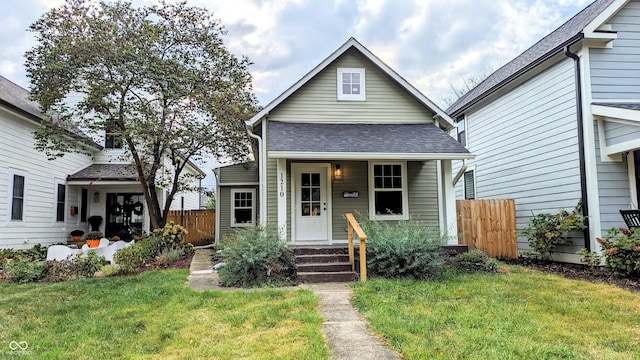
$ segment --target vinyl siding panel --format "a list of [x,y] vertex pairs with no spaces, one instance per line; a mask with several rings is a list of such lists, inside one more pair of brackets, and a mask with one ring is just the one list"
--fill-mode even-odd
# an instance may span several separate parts
[[409,207],[409,215],[412,220],[418,220],[437,227],[439,219],[437,176],[436,161],[429,161],[424,163],[420,162],[408,162],[407,167]]
[[608,145],[614,145],[622,143],[640,138],[640,126],[632,126],[608,121],[604,121],[604,125],[605,137]]
[[[356,51],[352,49],[336,60],[298,90],[269,114],[269,120],[300,122],[328,122],[369,123],[373,122],[402,123],[431,122],[434,114],[428,110],[372,63]],[[337,101],[337,69],[339,68],[365,68],[366,96],[366,101]]]
[[[333,241],[347,240],[347,223],[344,214],[348,212],[355,213],[359,213],[365,216],[368,214],[369,207],[368,196],[368,161],[341,161],[340,163],[343,174],[343,180],[337,181],[333,179],[332,190],[332,198],[333,208],[332,217]],[[346,191],[359,191],[359,198],[344,198],[342,193]],[[337,163],[333,162],[332,168]]]
[[[61,158],[49,161],[44,153],[34,150],[34,141],[31,133],[38,127],[35,123],[17,116],[4,108],[0,108],[0,151],[3,155],[3,160],[0,164],[0,248],[29,248],[38,243],[47,245],[68,240],[70,231],[74,229],[79,222],[80,215],[70,216],[70,206],[76,206],[78,193],[69,186],[66,187],[65,222],[55,222],[57,184],[65,181],[67,176],[91,164],[91,158],[77,154],[68,154]],[[12,180],[15,173],[25,177],[24,215],[23,221],[10,221],[10,211],[12,192]]]
[[218,194],[217,203],[217,210],[219,213],[220,224],[216,224],[219,228],[219,234],[221,240],[227,235],[232,234],[239,228],[229,226],[231,223],[231,189],[255,189],[256,193],[255,205],[256,217],[256,222],[259,223],[259,208],[260,204],[259,197],[259,190],[258,186],[220,186],[220,194]]
[[258,168],[254,162],[249,164],[239,164],[222,167],[219,170],[219,181],[221,184],[230,183],[257,183],[259,180]]
[[[469,166],[475,165],[476,197],[482,199],[515,198],[517,229],[522,230],[531,216],[546,212],[555,213],[561,208],[572,209],[581,197],[575,104],[575,89],[572,60],[562,60],[509,92],[472,112],[467,114],[468,149],[478,157],[468,162]],[[464,199],[461,180],[455,187],[458,198]],[[528,245],[525,239],[519,238],[519,249],[527,249]],[[568,248],[567,252],[574,252],[573,248]],[[575,242],[581,244],[583,240],[579,239]]]
[[[623,155],[623,161],[617,162],[601,162],[598,133],[599,129],[595,120],[594,122],[596,149],[596,154],[598,178],[598,186],[600,206],[600,218],[601,228],[603,232],[614,227],[622,227],[626,226],[618,210],[631,208],[631,196],[627,163],[627,157]],[[605,130],[607,123],[605,121]]]
[[592,95],[593,99],[640,99],[640,1],[631,1],[608,22],[612,26],[612,30],[617,32],[617,39],[613,40],[613,48],[607,49],[590,49],[590,60]]
[[267,158],[267,182],[266,186],[267,196],[267,223],[273,224],[277,224],[278,219],[277,198],[278,191],[277,190],[277,159],[271,158]]

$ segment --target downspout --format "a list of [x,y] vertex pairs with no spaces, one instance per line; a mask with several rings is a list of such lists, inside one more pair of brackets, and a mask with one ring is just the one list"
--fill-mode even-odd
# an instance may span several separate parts
[[453,180],[453,185],[455,188],[455,186],[466,171],[467,169],[467,160],[465,159],[463,159],[463,161],[462,165],[460,169],[456,175]]
[[579,56],[571,52],[568,44],[564,49],[564,54],[568,57],[574,60],[576,103],[577,125],[579,156],[580,173],[581,193],[582,213],[585,218],[585,223],[586,227],[584,231],[584,235],[585,246],[588,251],[591,251],[591,247],[589,223],[588,198],[586,175],[585,153],[584,146],[584,136],[583,121],[582,100],[581,81],[580,60]]
[[265,227],[266,223],[266,177],[264,171],[266,164],[266,155],[263,149],[263,139],[259,136],[253,133],[253,127],[247,124],[246,126],[248,133],[250,137],[256,139],[258,142],[258,159],[255,160],[258,162],[259,182],[260,214],[260,224]]

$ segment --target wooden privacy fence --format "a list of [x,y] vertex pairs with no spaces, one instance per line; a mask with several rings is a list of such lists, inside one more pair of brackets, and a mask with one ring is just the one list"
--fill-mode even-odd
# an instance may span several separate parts
[[515,199],[499,199],[497,200],[456,200],[458,233],[459,243],[468,245],[469,249],[478,249],[483,251],[493,258],[505,258],[512,259],[517,258],[517,244],[515,210]]
[[185,241],[187,243],[191,243],[194,245],[206,245],[214,242],[216,222],[215,210],[174,210],[169,212],[167,218],[167,222],[173,221],[174,223],[182,225],[188,232]]

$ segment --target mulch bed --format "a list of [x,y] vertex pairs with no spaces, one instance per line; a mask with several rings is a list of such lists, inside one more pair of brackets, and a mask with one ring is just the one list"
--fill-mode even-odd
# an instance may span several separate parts
[[604,268],[597,268],[592,270],[589,266],[579,264],[575,264],[555,262],[544,262],[527,260],[520,258],[516,260],[508,260],[504,262],[509,264],[520,265],[535,269],[541,272],[552,273],[571,279],[583,280],[595,283],[603,283],[620,287],[636,293],[640,293],[640,279],[630,279],[622,277],[612,273]]

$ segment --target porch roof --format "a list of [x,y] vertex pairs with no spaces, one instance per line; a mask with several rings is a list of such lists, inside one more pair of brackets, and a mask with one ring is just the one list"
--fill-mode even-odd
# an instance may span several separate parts
[[68,182],[81,181],[137,181],[137,177],[130,165],[131,164],[93,164],[67,177]]
[[334,159],[369,159],[420,160],[447,159],[452,160],[474,158],[472,154],[456,140],[433,124],[335,124],[329,123],[293,123],[273,121],[268,122],[268,157],[277,158]]

